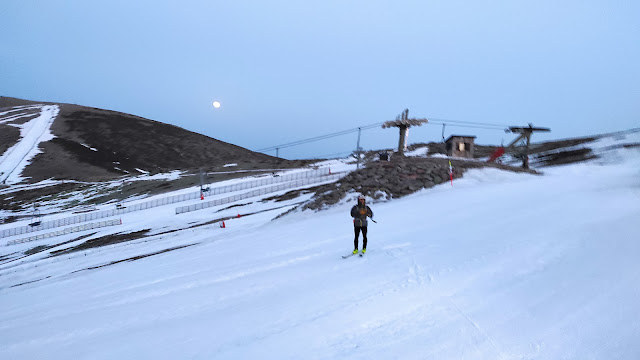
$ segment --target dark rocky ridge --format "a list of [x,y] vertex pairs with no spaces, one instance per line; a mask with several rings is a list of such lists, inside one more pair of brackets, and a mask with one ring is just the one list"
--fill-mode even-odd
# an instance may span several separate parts
[[[549,141],[541,143],[532,143],[530,147],[530,161],[539,164],[536,166],[548,166],[588,160],[597,157],[592,153],[590,148],[586,147],[579,149],[566,150],[566,148],[575,147],[581,145],[585,145],[598,139],[599,138],[594,136],[578,138]],[[429,150],[427,155],[442,154],[446,154],[446,148],[444,143],[416,143],[408,147],[408,152],[421,147],[427,146]],[[490,157],[499,146],[474,144],[474,159],[484,159]],[[510,152],[511,154],[525,151],[522,147],[515,147]]]
[[[394,156],[391,161],[379,161],[367,163],[365,167],[349,174],[337,183],[325,185],[318,188],[313,199],[302,207],[303,209],[320,210],[337,203],[345,197],[348,192],[354,191],[374,199],[387,199],[403,197],[424,188],[428,188],[449,181],[449,160],[445,158],[427,158]],[[469,160],[451,159],[454,179],[460,178],[468,169],[490,167],[517,172],[525,172],[538,175],[538,172],[510,166]]]
[[34,101],[16,98],[3,96],[0,96],[0,108],[8,108],[12,107],[28,105],[45,104],[53,104],[49,102],[44,102]]
[[[365,167],[348,175],[335,184],[324,185],[316,189],[314,198],[302,206],[303,209],[319,210],[338,203],[350,192],[357,192],[375,199],[387,199],[405,196],[424,188],[429,188],[449,180],[449,172],[448,159],[440,157],[406,157],[392,156],[390,161],[375,161],[378,151],[369,151],[364,154],[366,161]],[[596,136],[550,141],[531,145],[529,158],[531,164],[537,168],[581,162],[598,158],[588,144],[603,137],[610,136],[624,138],[624,132]],[[454,179],[462,177],[467,170],[474,168],[492,167],[515,172],[540,173],[534,170],[526,170],[521,167],[519,162],[514,166],[495,163],[489,163],[479,160],[487,158],[496,150],[497,146],[475,145],[475,160],[451,159]],[[445,154],[446,150],[444,143],[419,143],[408,146],[408,152],[428,146],[428,155]],[[639,148],[640,144],[632,142],[613,145],[613,148]],[[523,148],[515,148],[513,152],[518,153]],[[640,129],[633,129],[626,132],[639,132]]]

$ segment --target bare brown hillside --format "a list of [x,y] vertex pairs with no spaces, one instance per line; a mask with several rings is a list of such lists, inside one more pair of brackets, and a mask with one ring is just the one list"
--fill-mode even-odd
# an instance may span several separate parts
[[[90,181],[101,181],[114,179],[124,175],[139,175],[144,171],[153,174],[175,170],[196,171],[200,168],[212,170],[230,163],[238,163],[237,169],[253,169],[300,166],[305,162],[285,160],[259,153],[174,126],[132,115],[113,111],[68,104],[57,104],[61,109],[51,128],[55,138],[39,145],[42,153],[36,156],[30,165],[26,167],[22,175],[30,178],[30,183],[48,179]],[[19,132],[16,127],[2,126],[0,138],[0,150],[10,147],[18,140]],[[17,107],[39,103],[14,98],[0,97],[0,109],[7,110]]]

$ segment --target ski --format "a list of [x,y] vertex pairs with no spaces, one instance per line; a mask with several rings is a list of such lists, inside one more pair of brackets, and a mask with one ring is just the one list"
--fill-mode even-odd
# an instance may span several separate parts
[[350,254],[342,256],[343,259],[345,259],[353,256],[357,254],[350,253]]

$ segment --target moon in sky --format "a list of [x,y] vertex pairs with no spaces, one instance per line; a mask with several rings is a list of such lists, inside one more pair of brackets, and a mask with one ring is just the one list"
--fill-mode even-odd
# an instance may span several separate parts
[[220,108],[221,104],[219,101],[214,101],[213,104],[214,108]]

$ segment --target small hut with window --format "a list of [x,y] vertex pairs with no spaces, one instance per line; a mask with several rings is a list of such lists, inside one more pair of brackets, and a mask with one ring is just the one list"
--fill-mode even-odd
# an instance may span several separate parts
[[447,154],[449,156],[455,157],[470,158],[474,158],[474,140],[476,136],[451,135],[445,142],[446,146]]

